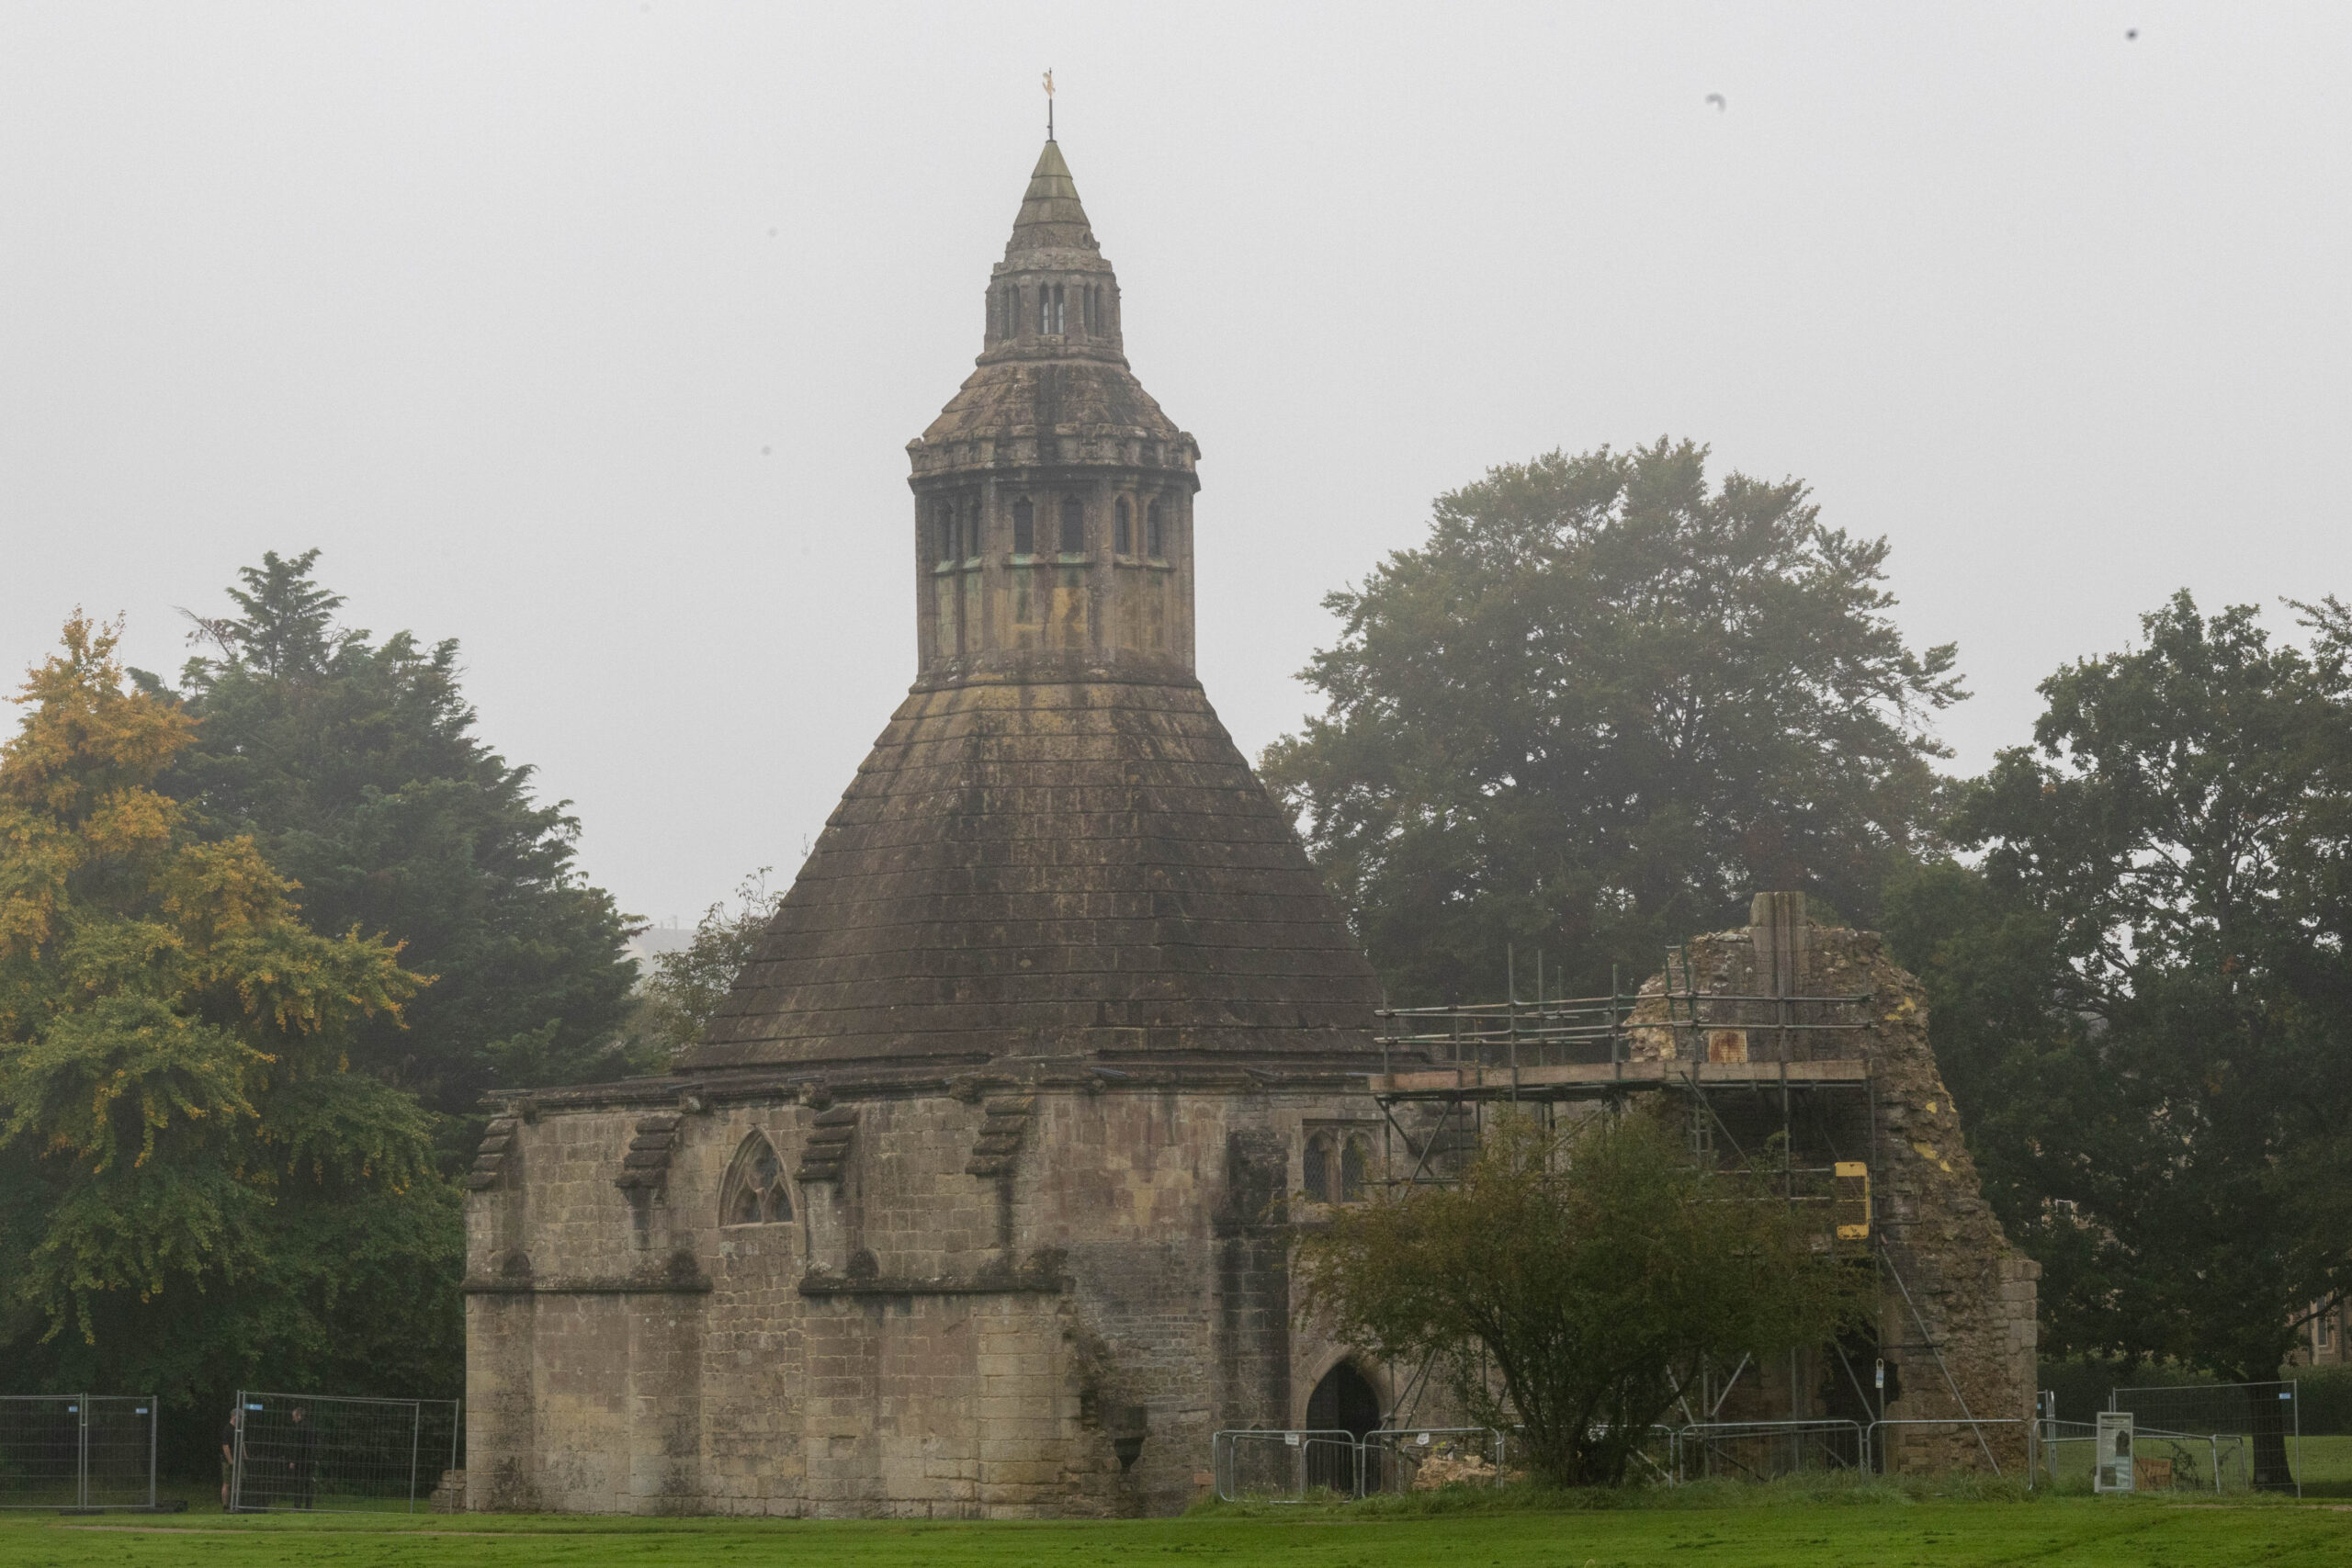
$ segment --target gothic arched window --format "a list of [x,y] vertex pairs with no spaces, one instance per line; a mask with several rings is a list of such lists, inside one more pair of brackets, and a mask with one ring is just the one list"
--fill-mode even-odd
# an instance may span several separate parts
[[1161,558],[1164,554],[1162,502],[1155,498],[1148,504],[1146,517],[1147,554],[1155,558]]
[[1069,496],[1063,499],[1060,511],[1059,548],[1061,553],[1070,555],[1082,553],[1085,547],[1084,506],[1079,497]]
[[1012,552],[1018,556],[1029,556],[1035,552],[1035,510],[1031,502],[1024,497],[1016,500],[1012,507],[1013,525]]
[[1115,505],[1114,553],[1122,555],[1133,554],[1132,506],[1128,499],[1123,496],[1117,499]]
[[1348,1134],[1340,1147],[1339,1157],[1339,1201],[1342,1202],[1359,1202],[1364,1198],[1371,1152],[1369,1137],[1361,1133]]
[[728,1225],[778,1224],[791,1220],[793,1214],[783,1168],[767,1138],[756,1132],[748,1136],[735,1156],[721,1190],[721,1224]]
[[967,556],[978,558],[982,552],[981,533],[981,513],[978,499],[967,498],[963,506],[963,524],[962,547]]
[[956,529],[953,502],[943,502],[938,504],[935,513],[936,557],[942,561],[953,559],[956,553]]
[[1332,1201],[1333,1189],[1331,1165],[1336,1135],[1327,1131],[1315,1133],[1306,1140],[1305,1158],[1305,1194],[1311,1202],[1327,1203]]
[[1311,1134],[1305,1149],[1305,1194],[1309,1201],[1323,1203],[1351,1203],[1365,1201],[1374,1164],[1374,1151],[1370,1134],[1360,1130],[1322,1129]]

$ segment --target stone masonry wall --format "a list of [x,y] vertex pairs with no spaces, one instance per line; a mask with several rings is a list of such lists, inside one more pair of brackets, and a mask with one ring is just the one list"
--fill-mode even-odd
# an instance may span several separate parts
[[[1341,1078],[1288,1088],[1165,1083],[1112,1087],[1091,1082],[843,1094],[786,1084],[735,1097],[678,1081],[544,1096],[492,1123],[469,1208],[469,1479],[474,1508],[976,1517],[1176,1512],[1206,1484],[1213,1432],[1226,1427],[1297,1425],[1314,1381],[1342,1351],[1292,1325],[1286,1202],[1301,1187],[1305,1123],[1371,1122],[1377,1110]],[[722,1224],[728,1174],[751,1137],[764,1138],[789,1174],[790,1221]]]
[[[1870,1365],[1848,1369],[1830,1348],[1750,1379],[1747,1396],[1726,1404],[1725,1418],[1774,1418],[1849,1413],[1844,1398],[1859,1380],[1859,1396],[1889,1420],[1937,1423],[1882,1429],[1888,1468],[1919,1472],[1986,1467],[1986,1447],[2007,1474],[2023,1470],[2036,1381],[2036,1265],[2011,1247],[1984,1199],[1956,1107],[1928,1048],[1925,998],[1917,981],[1889,961],[1876,933],[1810,924],[1800,895],[1760,895],[1752,927],[1702,937],[1688,944],[1689,976],[1702,993],[1860,997],[1859,1004],[1798,1006],[1788,1016],[1863,1023],[1862,1029],[1776,1032],[1766,1025],[1781,1014],[1770,1004],[1721,1005],[1709,1018],[1745,1024],[1738,1040],[1716,1039],[1718,1057],[1752,1048],[1756,1060],[1859,1058],[1870,1063],[1870,1127],[1856,1125],[1849,1135],[1875,1146],[1871,1179],[1872,1238],[1881,1280],[1876,1344],[1891,1369],[1887,1398],[1881,1402]],[[1645,986],[1634,1055],[1686,1058],[1708,1047],[1710,1031],[1657,1027],[1669,1017],[1667,975]],[[1974,1431],[1956,1421],[1963,1414],[2012,1423]],[[1676,990],[1686,985],[1680,969],[1670,971]]]

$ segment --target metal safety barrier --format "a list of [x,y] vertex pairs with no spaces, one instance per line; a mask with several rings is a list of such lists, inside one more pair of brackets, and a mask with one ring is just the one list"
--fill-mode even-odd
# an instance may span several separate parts
[[[1213,1438],[1215,1490],[1219,1501],[1304,1502],[1318,1496],[1344,1499],[1454,1483],[1501,1484],[1508,1477],[1508,1433],[1484,1427],[1377,1429],[1361,1437],[1338,1429],[1227,1429]],[[1943,1427],[1956,1439],[1949,1469],[1973,1468],[1980,1452],[1996,1475],[2003,1473],[1985,1429],[2014,1426],[2028,1427],[2027,1484],[2034,1484],[2031,1446],[2039,1435],[2025,1418],[1886,1418],[1870,1422],[1834,1418],[1703,1423],[1653,1427],[1652,1450],[1634,1457],[1668,1483],[1713,1477],[1763,1481],[1808,1470],[1875,1472],[1896,1455],[1902,1434]]]
[[1216,1496],[1228,1503],[1247,1498],[1281,1503],[1303,1502],[1317,1495],[1351,1498],[1363,1495],[1360,1445],[1355,1434],[1344,1429],[1228,1429],[1213,1435],[1213,1468]]
[[[2135,1489],[2178,1489],[2184,1483],[2216,1493],[2253,1489],[2246,1438],[2243,1434],[2200,1434],[2135,1426]],[[2094,1466],[2098,1436],[2095,1425],[2047,1417],[2039,1422],[2040,1469],[2054,1485],[2071,1478],[2076,1468],[2067,1445],[2083,1445],[2079,1473],[2086,1481]],[[2151,1459],[2165,1461],[2165,1480],[2154,1480],[2154,1471],[2138,1461]],[[2152,1477],[2143,1487],[2138,1481],[2143,1473]],[[2062,1459],[2068,1473],[2062,1473]]]
[[282,1510],[332,1512],[388,1510],[414,1512],[422,1500],[430,1506],[434,1479],[457,1467],[461,1424],[459,1401],[361,1398],[240,1391],[237,1400],[229,1507],[237,1512]]
[[1805,1470],[1823,1469],[1867,1470],[1870,1465],[1870,1438],[1864,1425],[1850,1419],[1821,1419],[1692,1423],[1669,1430],[1670,1474],[1675,1481],[1718,1476],[1760,1481]]
[[49,1508],[85,1511],[116,1508],[153,1509],[156,1505],[155,1464],[156,1405],[153,1396],[0,1395],[0,1509]]

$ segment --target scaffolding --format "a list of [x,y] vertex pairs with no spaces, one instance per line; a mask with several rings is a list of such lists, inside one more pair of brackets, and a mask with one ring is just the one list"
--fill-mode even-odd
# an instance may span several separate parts
[[[1545,998],[1539,956],[1535,1000],[1520,1000],[1514,977],[1505,1002],[1380,1010],[1382,1069],[1371,1087],[1384,1115],[1390,1181],[1447,1181],[1451,1158],[1476,1144],[1489,1106],[1521,1106],[1551,1124],[1561,1106],[1579,1102],[1621,1103],[1635,1093],[1668,1091],[1690,1102],[1694,1154],[1713,1156],[1719,1136],[1740,1164],[1776,1179],[1786,1200],[1840,1203],[1840,1232],[1864,1227],[1846,1239],[1867,1239],[1868,1181],[1878,1167],[1878,1126],[1869,1061],[1815,1053],[1813,1041],[1867,1030],[1870,995],[1730,993],[1700,990],[1685,947],[1668,952],[1665,987],[1658,991],[1574,998]],[[1410,1132],[1397,1119],[1400,1106],[1435,1108],[1435,1123]],[[1398,1141],[1411,1157],[1409,1174],[1396,1178]],[[1799,1153],[1818,1156],[1821,1163],[1800,1167]],[[1400,1057],[1427,1065],[1398,1070]],[[1648,1003],[1654,1016],[1634,1017]]]
[[[2001,1468],[1951,1372],[1872,1218],[1871,1188],[1882,1173],[1877,1095],[1868,1057],[1836,1054],[1839,1037],[1870,1030],[1872,995],[1800,992],[1792,975],[1774,975],[1769,993],[1702,989],[1686,946],[1668,950],[1662,987],[1628,994],[1613,976],[1611,995],[1569,998],[1546,997],[1538,955],[1534,1000],[1520,999],[1514,961],[1508,955],[1505,1001],[1380,1010],[1382,1067],[1369,1086],[1383,1116],[1387,1185],[1450,1184],[1496,1108],[1509,1108],[1555,1126],[1561,1117],[1623,1106],[1637,1095],[1671,1093],[1685,1102],[1694,1156],[1711,1166],[1729,1157],[1793,1203],[1826,1205],[1838,1239],[1866,1244],[1874,1267],[1894,1283],[1917,1339],[1881,1341],[1877,1348],[1928,1355],[1996,1475]],[[1856,1398],[1884,1424],[1883,1372],[1875,1399],[1843,1346],[1832,1346]],[[1746,1369],[1745,1362],[1718,1386],[1711,1377],[1684,1399],[1713,1416]],[[1389,1420],[1402,1421],[1427,1368],[1409,1382]]]

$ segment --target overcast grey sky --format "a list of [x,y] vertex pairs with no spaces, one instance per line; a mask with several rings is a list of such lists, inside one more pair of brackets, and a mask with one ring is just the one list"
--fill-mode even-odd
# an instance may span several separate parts
[[1809,479],[1829,522],[1890,539],[1901,623],[1918,644],[1955,640],[1976,696],[1943,725],[1969,769],[2028,730],[2037,682],[2063,660],[2121,645],[2142,613],[2184,584],[2208,604],[2352,592],[2346,420],[2352,412],[2352,6],[1283,6],[104,5],[0,6],[0,664],[36,661],[74,604],[127,616],[133,662],[176,670],[180,604],[212,612],[237,566],[316,545],[355,625],[461,638],[484,733],[582,817],[584,867],[635,912],[687,919],[760,863],[789,875],[913,672],[904,446],[953,392],[980,345],[982,293],[1041,140],[1040,71],[1056,68],[1062,143],[1122,288],[1136,372],[1204,449],[1198,533],[1202,676],[1237,739],[1253,753],[1306,708],[1293,674],[1330,630],[1319,597],[1421,534],[1430,496],[1540,451],[1692,435],[1728,467]]

